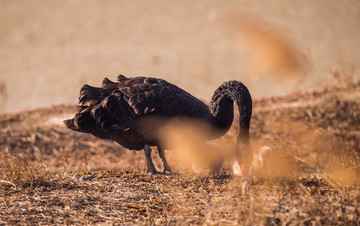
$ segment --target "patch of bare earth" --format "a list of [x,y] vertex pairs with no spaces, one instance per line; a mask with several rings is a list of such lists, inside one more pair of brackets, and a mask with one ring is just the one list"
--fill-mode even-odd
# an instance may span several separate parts
[[[255,181],[247,185],[242,183],[240,178],[233,175],[230,170],[232,163],[231,153],[227,153],[227,160],[224,169],[218,177],[193,175],[185,172],[172,161],[177,151],[168,152],[170,163],[180,175],[149,175],[145,173],[145,160],[142,154],[127,150],[113,142],[100,140],[87,134],[76,133],[66,129],[60,122],[75,113],[75,106],[57,106],[14,114],[0,115],[0,224],[29,223],[57,224],[94,223],[125,223],[146,224],[150,223],[203,224],[241,224],[246,225],[263,224],[268,225],[303,224],[307,225],[320,224],[326,225],[335,224],[360,225],[360,102],[358,97],[360,87],[357,85],[351,88],[326,90],[304,94],[293,94],[288,96],[255,100],[251,129],[253,150],[265,144],[273,148],[272,177]],[[218,141],[219,149],[229,150],[235,145],[235,136],[237,129],[236,119],[228,134]],[[156,153],[153,153],[158,169],[161,165]]]

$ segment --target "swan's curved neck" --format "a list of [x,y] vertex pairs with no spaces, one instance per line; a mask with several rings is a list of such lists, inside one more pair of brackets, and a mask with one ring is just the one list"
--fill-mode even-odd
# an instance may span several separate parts
[[219,136],[225,134],[229,129],[233,121],[234,113],[234,109],[233,105],[234,101],[238,106],[238,109],[240,114],[239,121],[239,131],[238,138],[242,142],[248,143],[249,138],[249,134],[250,122],[252,111],[252,100],[249,92],[245,85],[240,82],[236,81],[230,81],[224,83],[215,91],[210,104],[210,112],[211,114],[209,120],[214,127],[220,131]]
[[210,121],[211,123],[215,128],[223,133],[226,133],[229,129],[230,128],[233,121],[234,113],[233,100],[231,99],[227,96],[223,96],[220,98],[212,101],[210,107],[210,114],[211,112]]
[[245,179],[249,176],[250,168],[253,158],[253,154],[250,143],[249,128],[250,130],[250,123],[252,112],[252,100],[249,92],[245,85],[237,81],[230,81],[222,84],[214,93],[210,106],[210,121],[212,125],[218,129],[219,133],[215,134],[215,136],[221,136],[228,131],[232,123],[234,114],[233,109],[233,102],[237,103],[240,116],[239,117],[239,130],[237,138],[237,144],[235,150],[237,160],[242,168],[242,175]]

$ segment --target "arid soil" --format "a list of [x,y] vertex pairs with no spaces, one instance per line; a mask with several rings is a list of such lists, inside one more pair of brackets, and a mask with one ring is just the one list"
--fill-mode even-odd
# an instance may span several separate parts
[[[140,224],[187,224],[296,225],[300,224],[309,225],[360,225],[360,84],[349,84],[336,88],[331,88],[309,93],[299,93],[286,96],[254,100],[253,114],[251,128],[251,140],[254,151],[266,144],[273,149],[271,168],[271,177],[254,179],[251,183],[242,183],[241,178],[232,174],[231,167],[234,160],[231,151],[235,144],[237,127],[236,119],[227,135],[215,142],[219,150],[225,150],[226,162],[223,170],[218,176],[199,175],[182,168],[177,159],[178,151],[168,151],[169,163],[177,174],[161,175],[150,175],[145,173],[145,159],[142,153],[127,150],[113,142],[98,139],[90,135],[72,132],[62,125],[62,120],[71,117],[77,106],[55,106],[12,114],[0,115],[0,224],[30,224],[34,223],[51,224],[93,224],[97,223]],[[161,168],[159,159],[155,150],[154,157],[157,169]]]

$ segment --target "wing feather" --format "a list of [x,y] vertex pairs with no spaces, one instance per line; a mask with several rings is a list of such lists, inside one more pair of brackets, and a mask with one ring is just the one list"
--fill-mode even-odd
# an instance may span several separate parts
[[144,117],[150,115],[154,115],[162,117],[170,117],[178,115],[186,115],[189,111],[186,110],[186,99],[191,99],[189,94],[176,86],[161,79],[146,77],[141,77],[127,78],[122,75],[118,75],[118,82],[113,82],[106,78],[103,79],[102,87],[96,87],[85,85],[81,88],[78,109],[78,113],[74,120],[74,126],[79,130],[83,126],[87,132],[91,127],[108,131],[110,133],[114,132],[113,129],[120,130],[125,130],[134,127],[139,117]]
[[168,83],[161,79],[140,77],[135,77],[137,78],[132,78],[125,82],[118,85],[118,89],[122,92],[124,96],[124,100],[133,108],[136,115],[141,116],[151,114],[157,110],[160,110],[162,104],[164,104],[162,100],[164,97],[164,91],[170,89],[171,84]]

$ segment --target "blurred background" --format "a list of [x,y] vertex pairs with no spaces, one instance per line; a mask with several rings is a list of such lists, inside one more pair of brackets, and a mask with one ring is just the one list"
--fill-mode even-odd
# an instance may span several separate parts
[[85,83],[92,85],[99,86],[105,75],[114,81],[119,73],[129,76],[147,76],[160,77],[178,85],[198,97],[209,101],[213,92],[222,82],[232,79],[243,81],[248,87],[254,97],[281,95],[295,91],[304,91],[319,88],[335,82],[331,75],[334,70],[347,70],[351,73],[358,74],[360,54],[360,2],[356,0],[319,0],[305,1],[267,0],[259,1],[243,0],[221,1],[212,0],[202,1],[179,0],[175,1],[155,0],[151,1],[101,0],[60,0],[42,1],[0,0],[0,112],[12,112],[56,104],[77,102],[80,87]]

